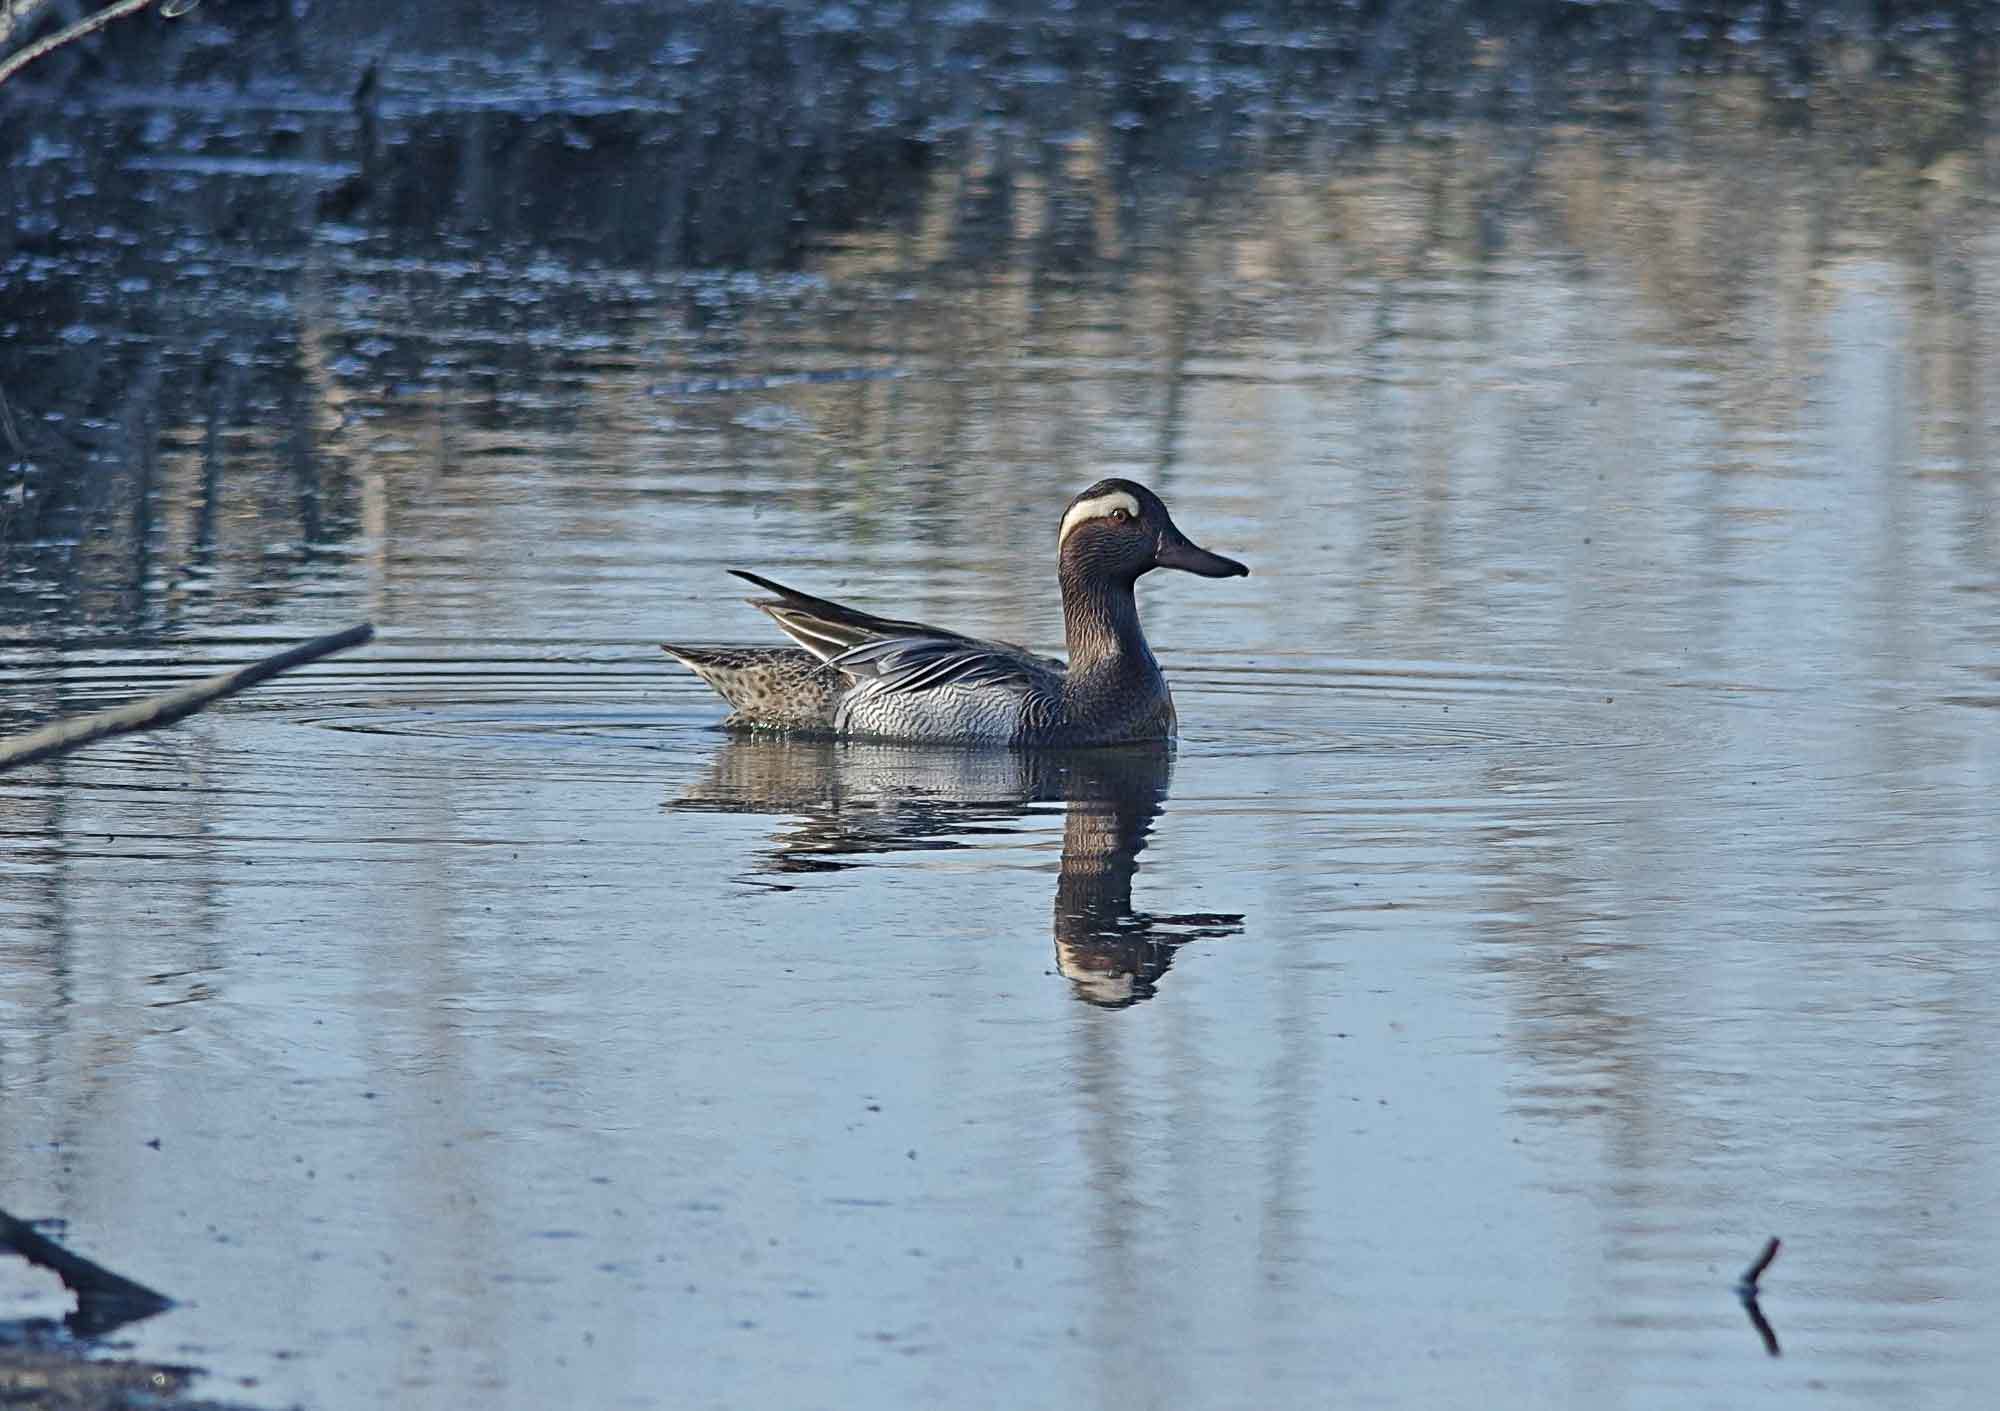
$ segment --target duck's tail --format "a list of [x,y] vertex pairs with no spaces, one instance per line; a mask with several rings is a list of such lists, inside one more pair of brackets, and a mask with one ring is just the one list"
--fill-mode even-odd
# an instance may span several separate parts
[[803,650],[784,648],[691,648],[662,643],[662,650],[697,674],[731,705],[735,713],[723,722],[724,726],[792,730],[822,730],[832,728],[837,697],[848,682],[842,675]]

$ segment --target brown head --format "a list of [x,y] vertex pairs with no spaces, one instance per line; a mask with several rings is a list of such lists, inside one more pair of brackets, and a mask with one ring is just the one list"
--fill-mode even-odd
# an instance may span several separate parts
[[1079,494],[1066,509],[1059,532],[1059,563],[1062,574],[1084,581],[1129,583],[1155,568],[1174,568],[1213,578],[1248,575],[1248,566],[1195,545],[1174,525],[1163,502],[1153,492],[1131,480],[1113,478],[1100,481]]

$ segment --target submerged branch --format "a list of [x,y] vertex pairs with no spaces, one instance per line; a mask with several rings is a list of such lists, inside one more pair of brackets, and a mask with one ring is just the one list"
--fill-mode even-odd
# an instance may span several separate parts
[[[116,0],[112,4],[75,22],[56,33],[23,48],[0,64],[0,86],[29,64],[56,50],[88,35],[117,19],[137,12],[154,4],[157,0]],[[30,0],[30,4],[14,8],[4,31],[0,31],[0,42],[26,17],[21,11],[38,9],[43,0]],[[176,14],[181,11],[170,5],[169,11]]]
[[127,705],[69,721],[62,721],[0,744],[0,770],[71,751],[103,738],[169,725],[209,705],[295,667],[369,641],[374,635],[373,625],[364,623],[308,642],[237,669]]
[[26,454],[25,444],[20,435],[13,416],[11,407],[7,400],[4,387],[0,385],[0,436],[3,436],[11,452],[18,458],[24,458]]
[[51,0],[0,0],[0,48],[10,43],[14,31],[27,25],[37,12],[48,4]]

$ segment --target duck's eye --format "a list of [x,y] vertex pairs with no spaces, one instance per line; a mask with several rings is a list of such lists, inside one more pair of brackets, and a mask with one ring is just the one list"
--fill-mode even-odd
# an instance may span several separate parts
[[1132,522],[1134,518],[1132,512],[1121,507],[1111,511],[1110,518],[1117,523],[1123,524]]

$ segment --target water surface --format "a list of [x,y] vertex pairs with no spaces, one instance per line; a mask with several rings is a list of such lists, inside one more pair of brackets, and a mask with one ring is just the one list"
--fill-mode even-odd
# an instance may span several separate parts
[[[680,110],[516,70],[484,116],[452,59],[386,56],[372,140],[332,80],[302,96],[99,90],[14,166],[4,385],[19,433],[0,581],[0,730],[109,703],[365,616],[382,637],[168,732],[119,740],[0,780],[1,1186],[16,1213],[63,1216],[77,1246],[184,1301],[129,1333],[138,1353],[208,1366],[214,1391],[261,1405],[931,1406],[1972,1405],[1996,1374],[1996,778],[1995,275],[1983,113],[1922,85],[1779,100],[1754,79],[1676,79],[1635,109],[1369,132],[1286,122],[1163,156],[1120,113],[964,120],[865,201],[640,247],[619,185],[566,238],[552,173]],[[863,606],[1059,649],[1053,526],[1071,493],[1113,473],[1153,484],[1195,539],[1253,565],[1248,580],[1147,579],[1141,605],[1184,722],[1179,751],[1031,757],[725,737],[720,703],[653,644],[770,639],[723,570],[740,565]],[[1770,1233],[1786,1239],[1762,1302],[1784,1352],[1771,1359],[1729,1287]],[[1215,54],[1168,79],[1251,109]],[[411,203],[433,186],[469,201],[462,230]],[[345,189],[371,139],[401,176]],[[52,1288],[10,1273],[10,1307],[61,1306]],[[1280,77],[1263,112],[1305,112]]]

